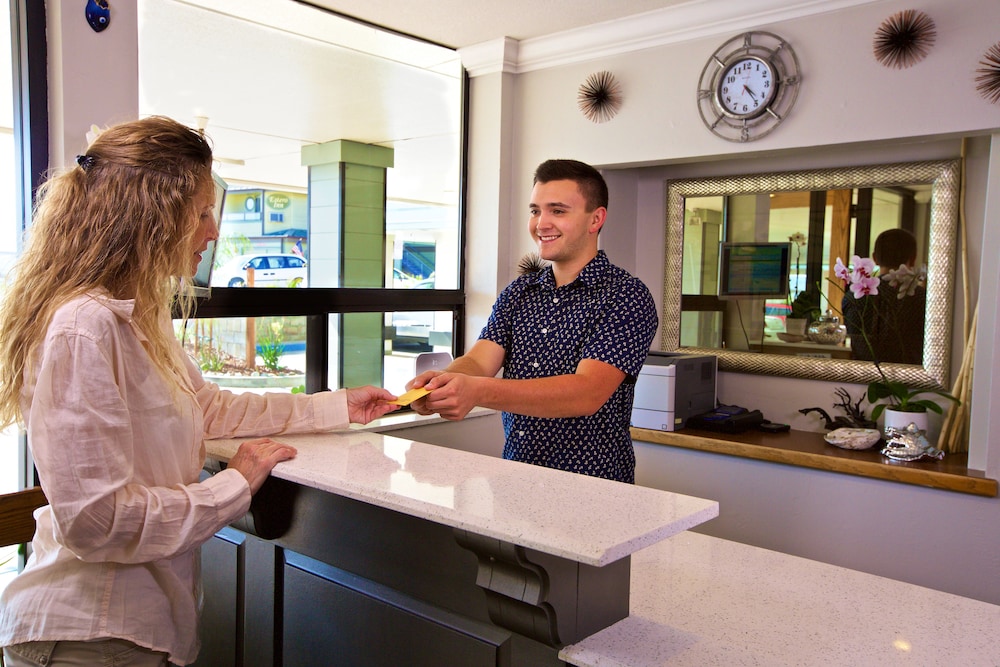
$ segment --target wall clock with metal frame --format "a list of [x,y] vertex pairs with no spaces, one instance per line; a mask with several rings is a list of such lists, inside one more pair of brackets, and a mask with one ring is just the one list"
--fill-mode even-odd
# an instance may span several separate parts
[[798,95],[800,78],[797,58],[791,46],[781,37],[769,32],[751,31],[732,38],[719,47],[708,60],[702,72],[697,93],[699,112],[706,126],[716,135],[729,141],[746,142],[762,138],[771,132],[786,118]]

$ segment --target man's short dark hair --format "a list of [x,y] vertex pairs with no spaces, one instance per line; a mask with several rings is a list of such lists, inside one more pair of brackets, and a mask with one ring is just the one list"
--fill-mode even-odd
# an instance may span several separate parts
[[533,184],[562,180],[571,180],[577,183],[578,188],[585,199],[590,212],[600,207],[608,208],[608,190],[607,185],[601,174],[593,167],[585,163],[574,160],[564,159],[552,159],[541,163],[537,168],[534,174]]
[[887,270],[895,270],[902,264],[912,265],[916,258],[917,250],[917,243],[915,237],[909,232],[900,228],[894,228],[882,232],[876,239],[872,253],[874,261]]

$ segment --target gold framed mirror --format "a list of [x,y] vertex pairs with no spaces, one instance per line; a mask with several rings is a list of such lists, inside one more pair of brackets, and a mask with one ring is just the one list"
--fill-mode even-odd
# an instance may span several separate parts
[[[932,161],[743,175],[728,177],[675,180],[667,182],[667,205],[662,336],[662,350],[718,356],[719,370],[862,384],[880,379],[872,361],[837,357],[846,355],[776,354],[763,351],[748,351],[754,347],[748,343],[745,350],[734,350],[723,341],[719,347],[681,344],[682,300],[684,296],[685,230],[692,218],[685,205],[690,198],[771,197],[778,194],[874,189],[922,188],[930,191],[923,242],[927,272],[922,364],[881,363],[887,376],[913,387],[946,388],[949,382],[960,172],[960,160]],[[709,257],[703,270],[707,273],[718,270]],[[833,268],[831,259],[823,267],[824,276]],[[844,252],[843,258],[846,263],[852,252]]]

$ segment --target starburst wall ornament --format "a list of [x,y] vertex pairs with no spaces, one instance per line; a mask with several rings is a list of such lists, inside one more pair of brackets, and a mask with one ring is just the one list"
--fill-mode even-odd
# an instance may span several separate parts
[[596,123],[603,123],[614,117],[620,109],[622,102],[621,86],[611,72],[605,71],[600,71],[588,77],[586,81],[580,86],[578,94],[578,105],[583,114],[590,120]]
[[976,79],[977,89],[984,98],[995,104],[1000,103],[1000,41],[987,51],[980,62],[981,67],[976,70],[977,74]]
[[924,59],[928,54],[936,39],[936,30],[934,21],[924,12],[910,9],[898,12],[884,21],[876,31],[873,44],[873,50],[876,60],[885,66],[900,69],[909,67]]

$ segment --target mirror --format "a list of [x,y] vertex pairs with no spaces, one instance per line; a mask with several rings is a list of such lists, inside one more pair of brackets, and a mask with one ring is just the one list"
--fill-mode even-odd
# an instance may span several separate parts
[[[667,185],[667,218],[662,339],[662,350],[717,355],[720,370],[863,384],[879,379],[873,362],[852,358],[849,338],[844,345],[793,350],[767,345],[771,334],[784,330],[784,323],[776,327],[768,312],[814,286],[822,289],[821,308],[839,310],[842,292],[832,272],[837,255],[847,263],[854,254],[869,258],[880,226],[909,225],[918,237],[918,263],[927,266],[926,296],[921,363],[882,363],[886,376],[914,387],[946,388],[949,376],[960,169],[959,159],[670,181]],[[810,243],[791,239],[788,298],[718,299],[719,249],[721,241],[787,241],[791,230],[803,231]],[[906,223],[887,223],[865,213],[865,207],[877,208],[900,193],[909,203],[895,204],[896,210],[916,204],[917,211],[910,209],[903,215]],[[812,216],[792,222],[782,219],[786,208],[804,208]],[[698,225],[694,244],[685,241],[685,230]]]

